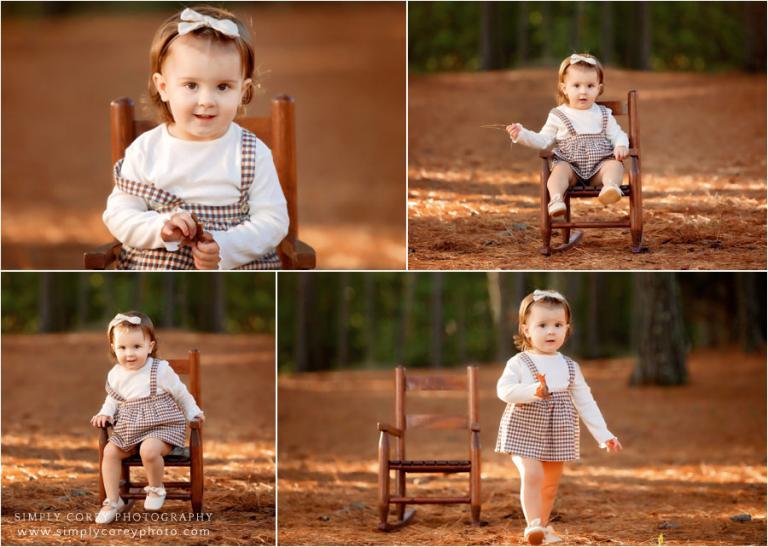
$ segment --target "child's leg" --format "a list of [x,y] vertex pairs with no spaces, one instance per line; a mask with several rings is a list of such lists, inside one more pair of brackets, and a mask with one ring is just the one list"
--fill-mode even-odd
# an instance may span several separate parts
[[547,186],[551,200],[558,196],[562,199],[565,192],[568,189],[571,182],[575,183],[576,179],[576,174],[567,162],[560,161],[553,167],[550,175],[547,181]]
[[521,483],[520,496],[522,508],[528,525],[535,519],[542,519],[542,489],[544,474],[542,462],[528,458],[515,455],[512,458],[519,471]]
[[149,438],[142,441],[140,448],[140,453],[143,465],[146,472],[149,486],[158,487],[162,485],[164,466],[163,456],[168,454],[172,450],[172,446],[157,438]]
[[622,162],[615,160],[606,160],[602,165],[598,172],[592,177],[591,182],[592,186],[620,186],[623,180],[624,170]]
[[548,523],[556,494],[558,489],[559,482],[563,472],[564,462],[541,462],[543,466],[543,478],[541,490],[541,520],[543,526]]
[[104,484],[107,499],[113,502],[117,502],[119,494],[119,484],[121,473],[121,461],[130,455],[132,451],[124,451],[111,442],[108,442],[104,449],[102,464],[102,477]]

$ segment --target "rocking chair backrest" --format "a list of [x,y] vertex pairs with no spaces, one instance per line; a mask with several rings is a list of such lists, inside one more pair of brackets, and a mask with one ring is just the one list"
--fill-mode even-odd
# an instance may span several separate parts
[[198,406],[203,409],[201,397],[200,368],[200,359],[199,350],[190,350],[187,359],[168,359],[168,363],[178,375],[189,375],[189,392],[193,395]]
[[637,94],[636,90],[630,90],[627,96],[627,100],[596,101],[596,104],[605,106],[611,110],[614,116],[628,115],[629,127],[629,148],[634,148],[639,150],[640,146],[639,139],[639,132],[637,112]]

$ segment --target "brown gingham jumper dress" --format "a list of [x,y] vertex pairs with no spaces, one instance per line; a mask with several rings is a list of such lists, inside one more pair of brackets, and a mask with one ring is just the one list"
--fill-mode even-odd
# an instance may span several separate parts
[[[551,392],[551,398],[522,404],[508,404],[501,419],[495,452],[513,454],[541,461],[550,461],[557,462],[579,460],[579,418],[569,393],[575,379],[575,364],[568,356],[564,356],[568,367],[569,381],[567,389]],[[530,357],[524,351],[521,357],[535,379],[539,371]]]
[[184,446],[186,435],[186,419],[173,397],[168,393],[157,394],[157,378],[158,362],[152,359],[150,378],[150,396],[126,400],[111,388],[107,381],[106,392],[113,398],[119,402],[118,409],[115,415],[113,433],[108,439],[123,450],[129,450],[148,438],[158,438],[173,446]]
[[599,105],[602,116],[602,128],[600,133],[578,134],[567,116],[557,108],[552,109],[552,113],[556,116],[566,125],[568,132],[568,137],[556,141],[557,146],[553,151],[552,168],[560,161],[568,162],[578,177],[585,181],[591,179],[599,170],[605,161],[614,158],[613,148],[606,134],[609,113],[606,107]]
[[[253,133],[242,128],[241,176],[240,195],[238,202],[232,204],[216,206],[189,203],[171,193],[152,185],[126,179],[120,176],[123,158],[114,165],[114,180],[117,187],[124,192],[145,199],[150,209],[162,213],[180,209],[196,215],[206,231],[226,231],[250,219],[248,199],[255,172],[255,150],[257,139]],[[173,252],[163,248],[153,249],[138,249],[123,245],[117,264],[117,269],[134,270],[190,270],[195,268],[190,247],[184,246]],[[251,262],[236,268],[238,270],[273,270],[281,268],[281,261],[276,252],[272,250]]]

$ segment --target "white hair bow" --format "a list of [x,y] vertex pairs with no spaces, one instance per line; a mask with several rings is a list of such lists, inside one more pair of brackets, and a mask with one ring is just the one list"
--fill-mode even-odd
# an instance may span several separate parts
[[189,8],[185,8],[180,15],[181,21],[178,25],[178,34],[182,36],[201,27],[209,27],[231,38],[239,38],[239,31],[237,25],[232,21],[228,19],[217,19],[209,16],[203,15]]
[[582,55],[576,54],[572,54],[570,57],[570,64],[574,64],[580,62],[584,62],[591,65],[596,66],[597,62],[595,58],[590,57],[586,57]]
[[533,301],[536,302],[542,299],[547,297],[555,299],[563,302],[566,300],[564,296],[557,291],[549,290],[540,290],[536,289],[533,293]]
[[119,313],[109,322],[108,328],[108,332],[112,330],[115,326],[123,322],[128,322],[134,325],[141,325],[141,318],[137,316],[130,316]]

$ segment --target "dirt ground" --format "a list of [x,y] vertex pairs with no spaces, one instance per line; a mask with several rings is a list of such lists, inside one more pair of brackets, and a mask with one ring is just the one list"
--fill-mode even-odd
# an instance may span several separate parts
[[[253,3],[234,7],[234,11],[252,25],[258,67],[264,91],[248,108],[252,115],[266,115],[271,97],[287,92],[296,99],[300,237],[316,249],[319,268],[396,269],[405,268],[405,4],[391,3],[284,4]],[[120,96],[140,97],[146,88],[149,45],[156,29],[169,12],[134,15],[79,15],[58,19],[2,19],[2,64],[3,156],[2,235],[3,269],[80,269],[83,252],[111,239],[100,218],[112,187],[109,140],[108,102]]]
[[[82,520],[93,517],[99,506],[97,497],[98,433],[88,422],[103,402],[105,377],[110,367],[102,333],[41,335],[3,335],[2,364],[2,540],[3,544],[147,545],[168,544],[195,545],[248,545],[275,544],[274,340],[271,336],[217,335],[159,331],[161,357],[184,357],[192,347],[201,350],[203,407],[208,418],[204,428],[204,512],[213,514],[209,521],[181,522],[169,520],[192,512],[188,502],[168,500],[159,516],[167,520],[134,520],[106,526]],[[186,479],[188,471],[169,467],[166,478]],[[140,503],[131,510],[135,519],[144,516]],[[29,513],[45,514],[47,520],[30,521]],[[132,475],[143,478],[143,468],[132,468]]]
[[[567,465],[555,506],[553,527],[571,545],[766,545],[766,384],[765,353],[745,356],[736,351],[692,353],[689,360],[691,384],[680,388],[629,388],[626,383],[634,361],[628,358],[584,363],[583,370],[612,432],[622,440],[625,452],[611,456],[600,450],[582,424],[581,461]],[[481,365],[479,384],[483,458],[482,485],[482,518],[489,523],[483,527],[471,527],[467,506],[418,506],[413,523],[397,532],[377,532],[377,421],[393,423],[394,375],[391,371],[365,371],[279,376],[278,444],[279,476],[279,544],[352,545],[521,545],[524,521],[520,507],[518,474],[508,457],[493,453],[498,422],[504,407],[495,394],[495,383],[502,369],[500,365]],[[412,431],[407,456],[415,459],[466,458],[466,434]],[[459,495],[467,490],[466,478],[413,474],[422,479],[418,485],[409,478],[408,493]],[[455,414],[465,412],[465,397],[447,392],[426,392],[433,395],[409,404],[409,413],[442,410]],[[751,514],[750,522],[734,522],[728,517],[741,513]]]
[[[605,99],[621,99],[628,89],[637,89],[642,162],[645,253],[631,254],[629,230],[585,230],[582,242],[574,249],[547,258],[539,254],[539,159],[535,150],[511,144],[504,132],[479,127],[484,124],[520,122],[529,129],[539,131],[553,102],[555,75],[550,68],[470,74],[449,74],[409,77],[409,269],[763,269],[766,265],[766,75],[653,73],[607,70]],[[629,207],[627,198],[608,210],[594,200],[574,200],[574,218],[608,220],[627,216]],[[628,131],[627,117],[617,120]],[[552,241],[562,241],[558,231]]]

